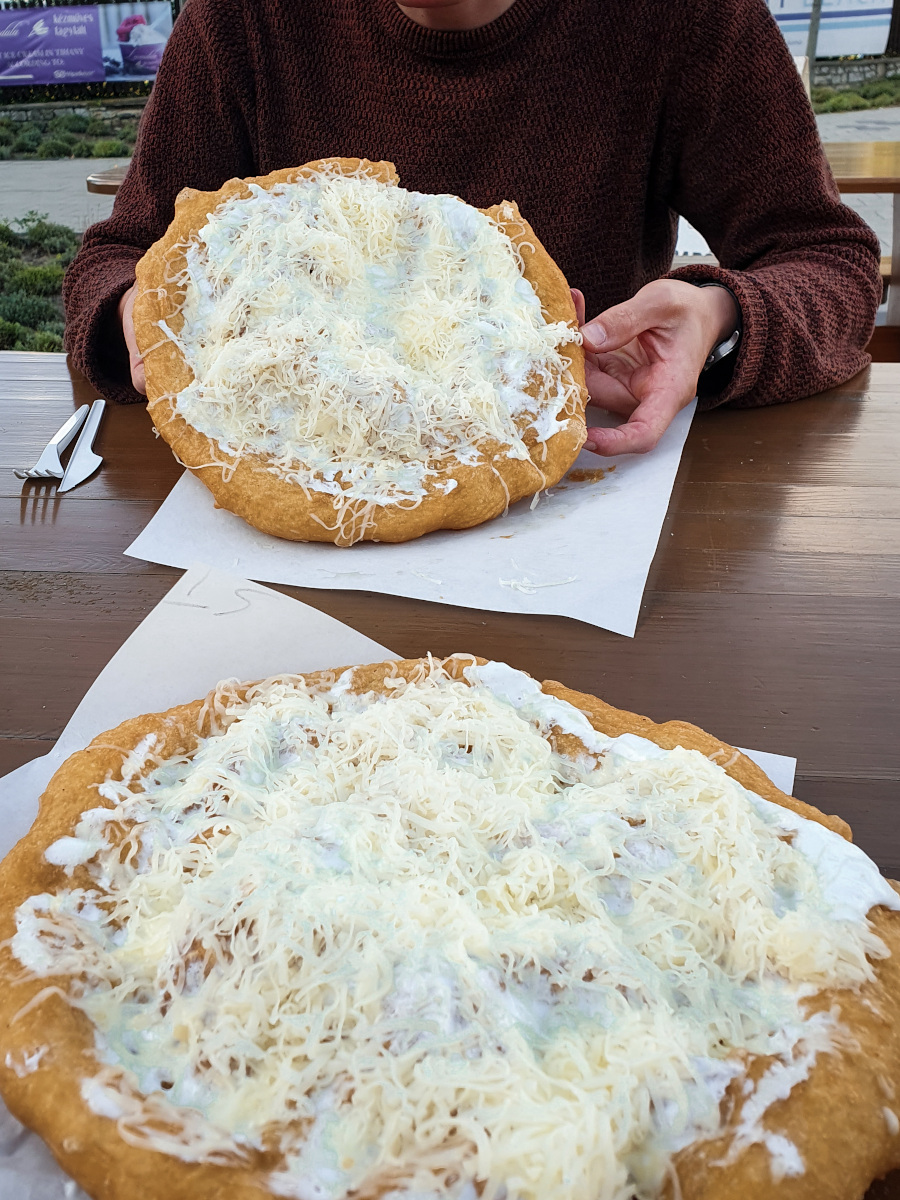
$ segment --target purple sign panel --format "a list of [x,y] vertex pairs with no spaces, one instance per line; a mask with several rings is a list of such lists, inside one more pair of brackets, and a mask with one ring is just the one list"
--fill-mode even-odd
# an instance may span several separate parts
[[0,86],[22,86],[135,78],[148,79],[156,75],[172,26],[170,0],[117,0],[103,5],[52,7],[24,10],[0,10]]
[[0,85],[17,86],[93,81],[105,79],[98,6],[72,7],[0,11]]

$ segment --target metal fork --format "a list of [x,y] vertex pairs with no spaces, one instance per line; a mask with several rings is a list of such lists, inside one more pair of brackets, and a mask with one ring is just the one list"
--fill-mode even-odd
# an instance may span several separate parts
[[59,455],[76,437],[88,414],[91,405],[85,403],[70,417],[47,444],[35,466],[30,469],[15,469],[14,474],[21,479],[53,478],[62,479],[64,472]]

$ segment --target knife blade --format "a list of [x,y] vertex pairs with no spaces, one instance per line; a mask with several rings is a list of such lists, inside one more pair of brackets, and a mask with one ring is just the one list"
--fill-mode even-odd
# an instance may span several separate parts
[[105,400],[98,399],[93,402],[89,413],[67,465],[65,473],[57,490],[57,494],[65,493],[84,481],[96,471],[103,461],[102,457],[93,452],[92,446],[105,410]]

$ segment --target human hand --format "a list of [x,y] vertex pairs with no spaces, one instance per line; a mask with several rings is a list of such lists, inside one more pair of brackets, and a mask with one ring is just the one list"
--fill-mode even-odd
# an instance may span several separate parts
[[591,404],[627,418],[618,428],[589,428],[585,448],[603,456],[651,451],[678,412],[695,397],[699,375],[712,348],[734,331],[739,315],[733,296],[723,287],[698,287],[681,280],[661,279],[645,285],[632,299],[608,309],[586,324],[583,293],[571,289],[584,339],[586,381]]
[[146,385],[143,361],[135,337],[133,321],[133,310],[136,293],[136,283],[124,293],[119,302],[118,309],[119,319],[121,323],[129,357],[129,363],[132,382],[136,390],[146,396]]

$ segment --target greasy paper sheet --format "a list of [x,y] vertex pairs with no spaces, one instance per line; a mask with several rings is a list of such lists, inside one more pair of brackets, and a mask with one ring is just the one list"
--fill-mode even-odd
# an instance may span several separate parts
[[[163,710],[203,695],[222,678],[254,679],[281,672],[323,669],[348,664],[382,661],[397,656],[384,647],[318,611],[254,583],[205,567],[192,567],[169,592],[120,649],[90,688],[51,752],[0,779],[0,858],[27,830],[37,812],[39,796],[61,762],[100,733],[139,713]],[[61,1170],[39,1138],[21,1126],[0,1103],[0,1200],[89,1200]],[[792,791],[795,759],[748,751],[783,791]]]
[[[289,542],[257,531],[226,510],[216,510],[207,488],[187,471],[139,537],[125,551],[130,556],[182,568],[199,559],[250,578],[316,588],[366,590],[495,611],[565,615],[632,637],[694,408],[694,402],[677,416],[656,448],[650,454],[603,459],[583,451],[569,475],[530,509],[530,500],[519,501],[505,516],[470,530],[438,532],[400,545],[361,543],[349,548]],[[589,409],[589,423],[609,423],[598,411]],[[577,480],[577,474],[586,471],[590,478]]]

